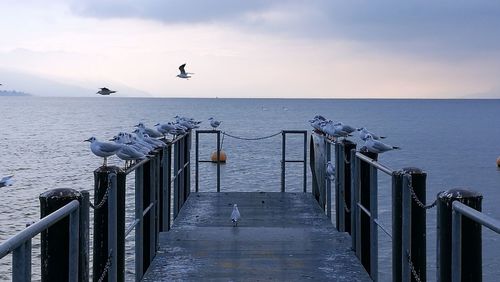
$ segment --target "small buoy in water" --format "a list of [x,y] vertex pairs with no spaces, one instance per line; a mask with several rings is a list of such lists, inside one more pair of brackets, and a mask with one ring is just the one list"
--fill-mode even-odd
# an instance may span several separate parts
[[500,167],[500,155],[496,160],[497,167]]
[[[226,153],[222,150],[220,150],[219,160],[221,163],[225,163],[227,158]],[[215,152],[212,152],[211,157],[211,161],[216,163],[217,161],[217,151],[213,151]]]

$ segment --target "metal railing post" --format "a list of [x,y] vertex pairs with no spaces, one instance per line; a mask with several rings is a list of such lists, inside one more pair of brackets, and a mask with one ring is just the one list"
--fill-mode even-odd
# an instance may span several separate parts
[[286,133],[284,132],[282,132],[282,148],[281,169],[281,192],[285,192],[285,177],[286,171],[285,173],[286,165]]
[[[31,279],[30,271],[27,271],[27,263],[25,259],[28,252],[31,257],[31,249],[28,250],[26,244],[22,244],[13,251],[12,260],[12,278],[14,282],[21,281],[30,281]],[[31,268],[31,265],[28,266]]]
[[144,227],[143,220],[143,192],[144,188],[143,183],[143,167],[141,166],[136,169],[135,174],[135,218],[138,222],[135,228],[135,281],[141,281],[142,277],[144,273],[143,262],[143,231]]
[[198,192],[199,192],[199,133],[200,132],[196,131],[195,136],[195,191]]
[[221,174],[220,169],[220,153],[221,147],[220,149],[221,143],[221,132],[219,131],[217,131],[217,192],[219,192],[221,191],[220,182],[220,178]]
[[377,168],[370,166],[370,272],[371,276],[374,281],[378,281],[378,228],[377,224],[378,216],[378,185]]
[[173,216],[174,220],[176,218],[179,211],[179,179],[178,175],[179,169],[179,162],[180,146],[178,142],[174,143],[174,161],[173,159],[174,165],[174,171],[173,169],[174,177],[174,185],[173,204]]
[[[327,176],[325,180],[326,182],[326,213],[331,222],[332,212],[332,198],[331,183],[331,179]],[[327,142],[326,143],[326,162],[331,161],[331,143]],[[338,212],[336,212],[337,216]],[[338,229],[338,224],[337,227]]]
[[358,186],[359,179],[358,168],[359,165],[358,162],[359,161],[356,156],[356,149],[351,149],[350,156],[351,164],[351,186],[350,184],[351,190],[351,214],[350,218],[351,222],[351,234],[352,248],[356,253],[358,247],[356,242],[359,235],[358,228]]
[[170,230],[171,223],[172,201],[172,148],[170,144],[167,148],[167,158],[166,160],[167,164],[166,173],[167,181],[166,179],[167,185],[167,195],[166,193],[167,205],[166,213],[167,219],[167,231]]
[[[368,273],[372,274],[371,265],[371,248],[372,244],[371,239],[371,215],[365,212],[360,210],[359,214],[360,216],[360,229],[357,230],[360,232],[360,253],[361,257],[360,259],[364,267]],[[360,205],[364,207],[365,210],[371,212],[371,199],[370,190],[371,182],[371,164],[364,162],[360,162],[359,169],[359,175],[360,179],[359,184],[359,199]],[[365,155],[374,160],[377,160],[378,155],[373,153],[366,152],[362,152],[363,155]]]
[[[303,170],[303,192],[306,193],[307,191],[307,131],[305,131],[304,134],[303,145],[304,143],[303,150],[304,163]],[[331,219],[331,214],[330,217]]]

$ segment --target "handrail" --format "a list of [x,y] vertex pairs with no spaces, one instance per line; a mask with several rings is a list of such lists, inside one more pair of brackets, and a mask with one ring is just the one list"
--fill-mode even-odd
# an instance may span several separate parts
[[500,220],[498,220],[485,214],[474,209],[458,201],[454,201],[452,205],[453,210],[456,211],[472,220],[482,225],[499,234],[500,234]]
[[36,222],[10,238],[1,244],[0,245],[0,259],[9,254],[25,242],[29,240],[71,214],[74,211],[79,208],[80,204],[77,200],[74,200],[50,214]]
[[392,169],[367,156],[366,156],[359,152],[356,152],[356,157],[360,159],[383,172],[389,175],[391,175],[396,171]]

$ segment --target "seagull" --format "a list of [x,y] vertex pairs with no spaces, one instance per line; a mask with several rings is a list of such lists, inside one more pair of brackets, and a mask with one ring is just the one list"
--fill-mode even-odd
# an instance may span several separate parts
[[216,120],[212,117],[209,118],[209,119],[211,127],[215,130],[221,123],[221,121]]
[[240,218],[240,213],[237,207],[237,204],[234,204],[231,216],[231,220],[233,224],[233,227],[236,227]]
[[359,132],[359,137],[364,141],[366,141],[367,135],[371,135],[375,141],[376,140],[387,138],[384,136],[379,136],[367,130],[367,129],[363,127],[355,129]]
[[327,177],[331,180],[329,181],[334,181],[335,179],[335,167],[330,160],[329,162],[328,160],[327,165],[326,171]]
[[364,146],[366,150],[373,153],[377,153],[377,154],[392,150],[399,149],[400,149],[400,147],[388,145],[380,141],[376,140],[374,140],[372,136],[369,133],[366,137],[366,138]]
[[162,133],[155,129],[146,127],[143,122],[142,124],[142,122],[134,126],[136,127],[143,130],[143,132],[148,134],[150,137],[155,138],[162,137],[163,135]]
[[182,64],[179,68],[180,72],[181,73],[177,75],[177,77],[182,78],[188,79],[191,78],[190,74],[195,74],[193,73],[189,73],[185,71],[185,68],[186,64]]
[[0,188],[5,186],[9,186],[13,185],[15,181],[11,178],[13,178],[13,175],[9,175],[11,176],[6,176],[1,179],[0,180]]
[[91,137],[88,139],[84,140],[84,142],[91,142],[90,147],[92,152],[96,155],[104,158],[103,167],[107,166],[107,157],[114,155],[121,147],[120,145],[112,143],[98,141],[95,137]]
[[100,89],[96,94],[105,95],[109,95],[113,93],[116,93],[116,91],[111,90],[105,87],[101,88]]

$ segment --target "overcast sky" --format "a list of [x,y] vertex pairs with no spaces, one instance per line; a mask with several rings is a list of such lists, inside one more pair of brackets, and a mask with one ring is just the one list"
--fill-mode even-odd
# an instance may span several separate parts
[[[0,5],[0,76],[0,83],[31,92],[29,78],[48,81],[75,88],[75,93],[93,92],[99,87],[106,86],[116,89],[124,95],[149,95],[161,97],[216,97],[367,98],[427,98],[500,97],[500,1],[450,1],[387,1],[284,0],[280,1],[258,0],[187,1],[157,0],[56,0],[46,1],[24,0],[1,0]],[[196,74],[188,81],[177,78],[178,66],[187,62],[186,69]]]

